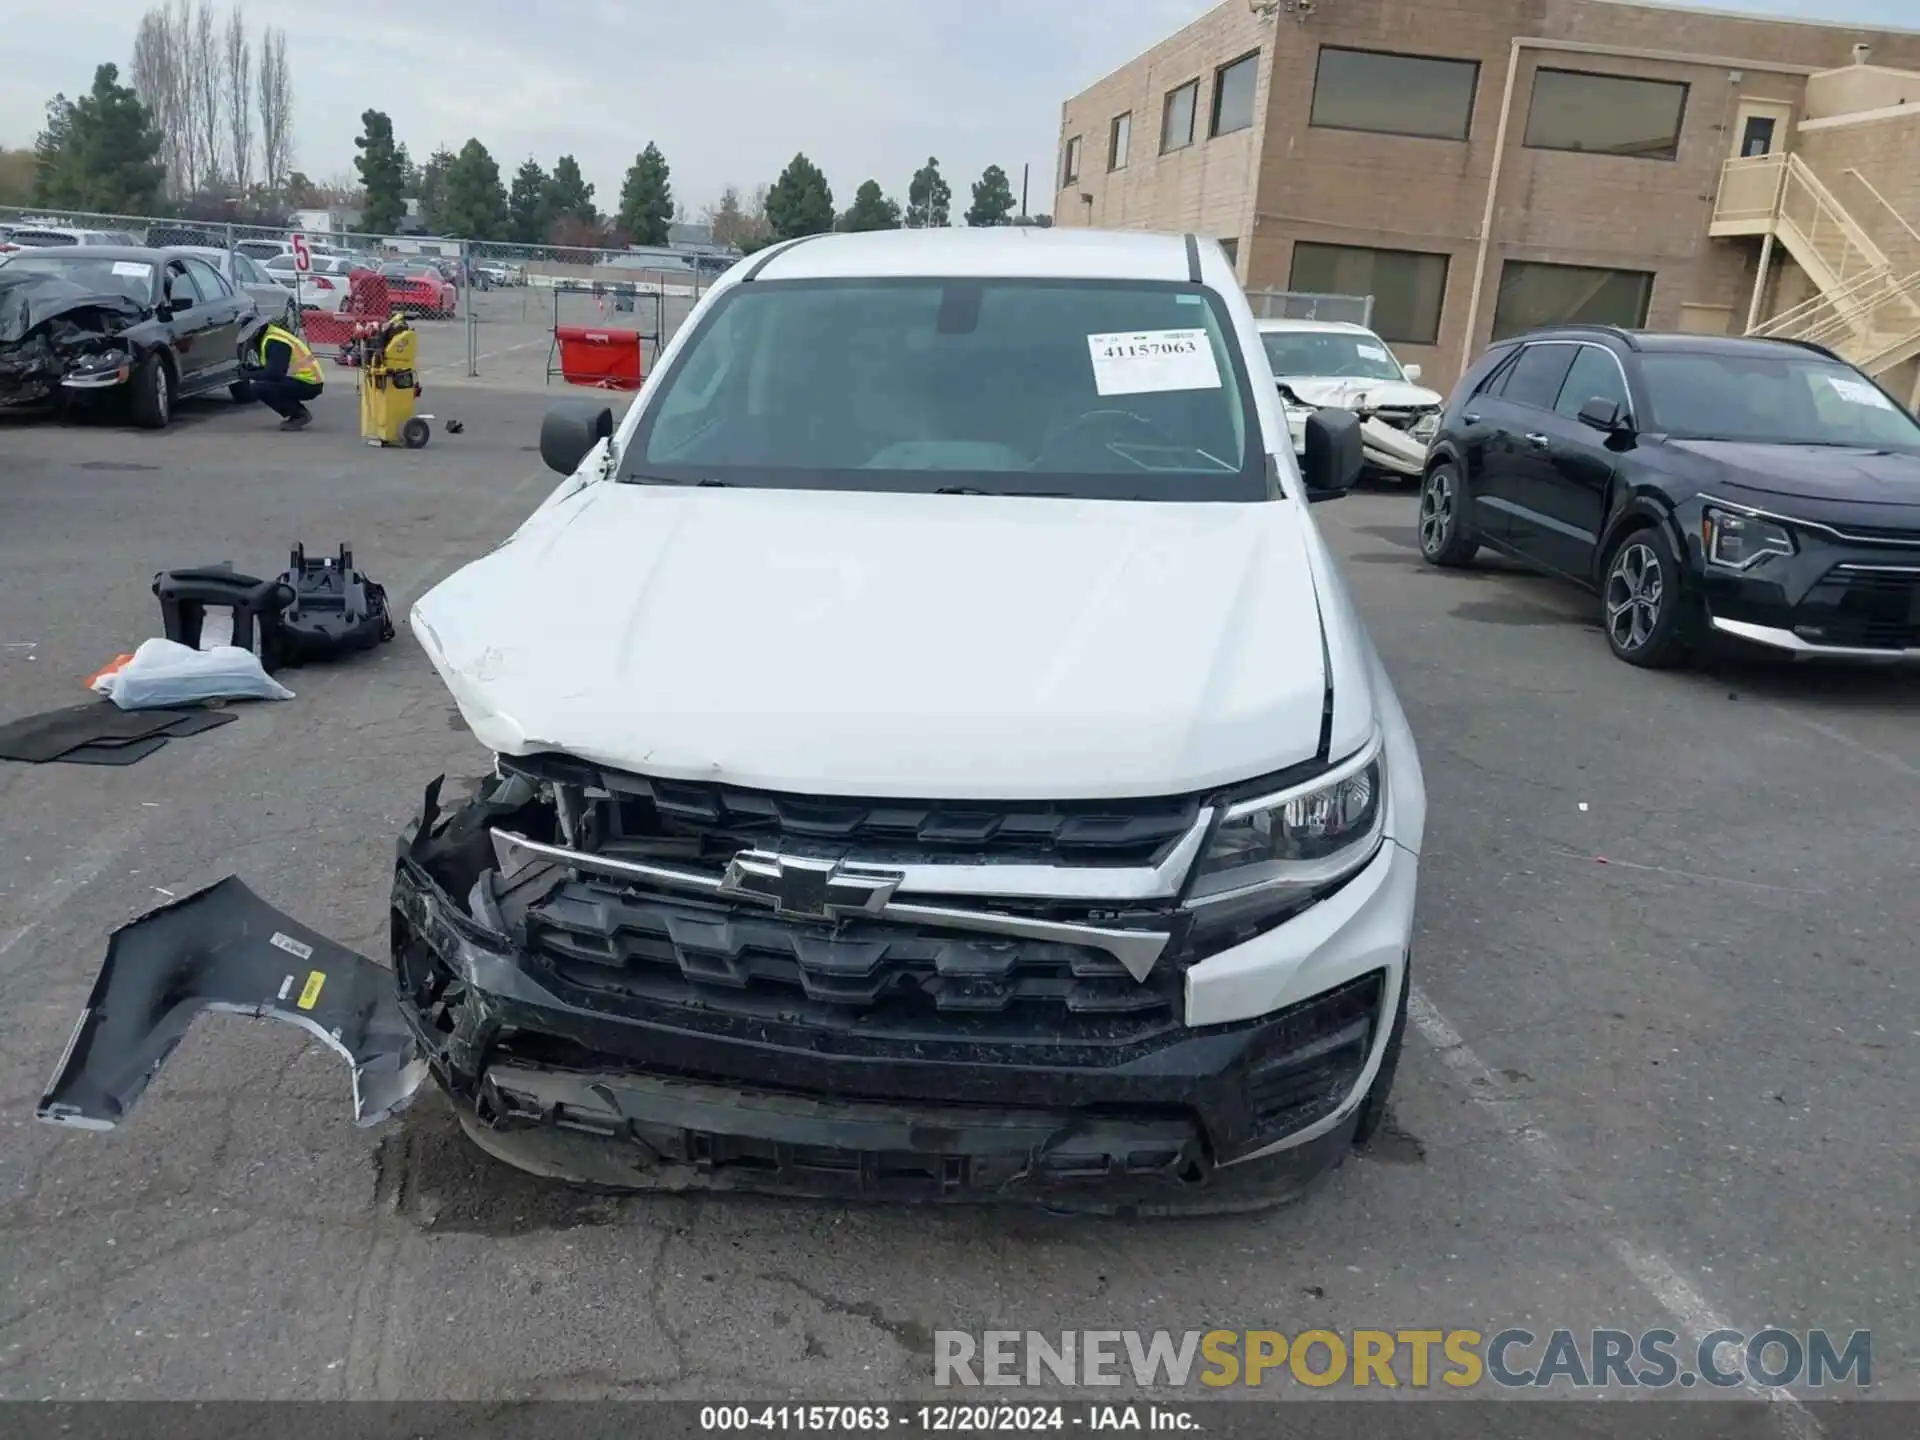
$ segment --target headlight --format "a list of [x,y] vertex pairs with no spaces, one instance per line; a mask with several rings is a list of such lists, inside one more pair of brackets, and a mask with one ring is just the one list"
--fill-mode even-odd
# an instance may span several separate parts
[[1749,569],[1771,555],[1792,555],[1796,551],[1790,531],[1774,522],[1709,506],[1703,514],[1702,533],[1704,549],[1709,565],[1740,571]]
[[1229,808],[1199,865],[1189,904],[1210,918],[1214,907],[1238,909],[1237,901],[1286,903],[1332,884],[1366,865],[1384,839],[1386,773],[1382,740],[1377,735],[1366,747],[1325,774],[1286,790],[1237,802]]

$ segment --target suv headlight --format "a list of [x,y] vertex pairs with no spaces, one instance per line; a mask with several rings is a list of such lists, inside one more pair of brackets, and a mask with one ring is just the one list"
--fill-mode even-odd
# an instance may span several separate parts
[[1377,734],[1360,751],[1322,775],[1285,790],[1231,803],[1198,867],[1188,904],[1203,919],[1214,919],[1217,912],[1284,907],[1350,876],[1374,857],[1384,839],[1386,777],[1383,739]]
[[1790,556],[1796,552],[1793,538],[1786,528],[1774,522],[1749,515],[1710,506],[1703,512],[1702,527],[1703,546],[1708,563],[1714,567],[1742,571],[1749,569],[1771,555]]

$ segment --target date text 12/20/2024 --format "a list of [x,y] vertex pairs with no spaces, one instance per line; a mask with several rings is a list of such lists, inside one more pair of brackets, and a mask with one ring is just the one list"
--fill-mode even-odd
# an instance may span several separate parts
[[700,1407],[701,1431],[744,1433],[771,1431],[855,1434],[894,1431],[933,1433],[1115,1431],[1197,1431],[1203,1428],[1192,1412],[1186,1408],[1139,1404],[1031,1405],[946,1404],[918,1405],[717,1405]]

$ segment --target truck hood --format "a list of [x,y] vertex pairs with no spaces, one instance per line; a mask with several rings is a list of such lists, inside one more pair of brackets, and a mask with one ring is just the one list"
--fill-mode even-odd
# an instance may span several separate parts
[[929,799],[1065,799],[1176,794],[1266,774],[1312,758],[1319,748],[1328,679],[1320,610],[1298,502],[1174,505],[994,497],[671,487],[600,482],[538,513],[503,546],[453,574],[415,604],[412,626],[476,737],[496,753],[563,752],[629,772],[790,792]]
[[1358,409],[1407,409],[1438,408],[1444,398],[1436,392],[1408,382],[1359,378],[1281,376],[1277,381],[1305,403],[1313,406]]

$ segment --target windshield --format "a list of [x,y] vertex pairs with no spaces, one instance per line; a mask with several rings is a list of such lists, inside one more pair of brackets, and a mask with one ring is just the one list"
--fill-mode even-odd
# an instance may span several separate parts
[[1850,368],[1808,353],[1776,356],[1670,353],[1646,353],[1641,361],[1656,428],[1677,438],[1890,449],[1920,453],[1920,426],[1872,382]]
[[146,261],[117,260],[88,255],[77,246],[73,250],[54,253],[21,253],[12,257],[7,267],[9,274],[20,272],[54,275],[96,294],[120,294],[144,306],[151,302],[154,266]]
[[664,378],[628,448],[625,481],[919,492],[954,490],[1114,499],[1258,500],[1269,495],[1246,376],[1216,299],[1197,286],[1155,282],[934,279],[753,282],[723,294]]
[[1344,377],[1400,381],[1405,377],[1399,365],[1381,340],[1370,334],[1317,331],[1267,331],[1261,336],[1269,364],[1276,377]]

